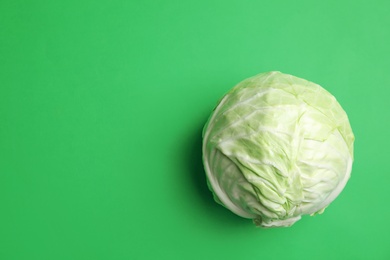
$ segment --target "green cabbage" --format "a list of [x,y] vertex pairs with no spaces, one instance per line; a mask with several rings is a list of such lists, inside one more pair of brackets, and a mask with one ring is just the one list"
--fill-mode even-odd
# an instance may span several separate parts
[[257,75],[241,82],[225,95],[214,110],[203,130],[203,159],[208,185],[216,201],[241,217],[252,219],[257,226],[267,227],[290,226],[306,214],[314,215],[322,212],[342,191],[350,177],[353,159],[353,150],[354,136],[347,115],[334,97],[320,86],[306,80],[279,72],[270,72]]

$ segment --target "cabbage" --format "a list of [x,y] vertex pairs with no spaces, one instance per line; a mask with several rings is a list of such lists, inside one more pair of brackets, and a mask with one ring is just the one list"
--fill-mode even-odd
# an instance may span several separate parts
[[217,202],[241,217],[252,219],[257,226],[268,227],[290,226],[306,214],[314,215],[322,212],[342,191],[350,177],[353,159],[353,150],[354,136],[347,115],[334,97],[320,86],[306,80],[279,72],[270,72],[257,75],[241,82],[225,95],[214,110],[203,130],[203,159],[208,185]]

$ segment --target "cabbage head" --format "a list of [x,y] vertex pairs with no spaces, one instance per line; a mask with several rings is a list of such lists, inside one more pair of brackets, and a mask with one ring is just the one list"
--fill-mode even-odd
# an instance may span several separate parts
[[353,150],[354,136],[347,115],[335,98],[321,86],[300,78],[278,72],[267,72],[247,79],[238,84],[223,97],[211,115],[203,130],[203,159],[208,185],[217,202],[241,217],[252,219],[257,226],[268,227],[290,226],[306,214],[314,215],[321,212],[340,194],[350,177],[353,159]]

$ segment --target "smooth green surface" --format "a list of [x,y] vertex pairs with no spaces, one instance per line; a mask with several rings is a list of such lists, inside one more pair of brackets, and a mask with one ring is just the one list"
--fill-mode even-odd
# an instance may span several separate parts
[[[389,169],[390,85],[390,21],[388,1],[121,1],[41,1],[0,0],[0,259],[8,260],[81,259],[390,259],[389,234],[390,209],[388,205],[390,173]],[[356,137],[354,166],[351,179],[344,190],[323,215],[304,218],[291,228],[262,230],[255,227],[250,221],[237,217],[214,202],[207,188],[201,158],[201,130],[218,99],[242,79],[269,70],[279,70],[320,84],[335,96],[348,114]]]

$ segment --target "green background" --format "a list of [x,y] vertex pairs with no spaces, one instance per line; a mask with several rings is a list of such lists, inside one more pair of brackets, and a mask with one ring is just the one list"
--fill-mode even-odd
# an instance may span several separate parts
[[[42,1],[0,0],[0,260],[49,259],[390,259],[389,161],[390,134],[390,5],[388,1],[160,1],[103,0]],[[315,217],[305,217],[290,228],[272,229],[258,229],[249,221],[236,216],[214,202],[207,188],[201,158],[201,129],[220,97],[238,82],[253,75],[270,70],[277,70],[304,78],[322,85],[337,98],[348,114],[356,137],[354,166],[351,179],[343,192],[323,214]]]

